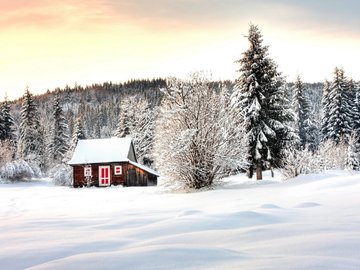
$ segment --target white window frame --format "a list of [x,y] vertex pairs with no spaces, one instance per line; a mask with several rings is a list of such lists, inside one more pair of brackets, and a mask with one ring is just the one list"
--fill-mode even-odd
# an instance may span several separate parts
[[[111,178],[111,171],[110,166],[99,166],[99,186],[110,186]],[[102,184],[102,181],[100,180],[105,179],[107,178],[101,178],[101,171],[103,168],[106,169],[104,168],[108,169],[108,184]]]
[[[122,175],[122,166],[120,165],[114,165],[114,175]],[[117,173],[117,168],[120,168],[120,173]]]
[[84,176],[87,177],[92,177],[92,167],[90,166],[85,166],[84,169]]

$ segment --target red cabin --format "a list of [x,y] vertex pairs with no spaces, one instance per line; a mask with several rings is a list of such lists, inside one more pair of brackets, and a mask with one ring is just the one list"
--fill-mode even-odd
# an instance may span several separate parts
[[79,140],[74,152],[72,159],[67,163],[73,167],[73,187],[92,186],[104,187],[112,185],[135,186],[150,186],[157,185],[157,181],[158,173],[151,169],[138,163],[136,157],[133,143],[131,138],[128,137],[124,138],[96,139],[83,140]]

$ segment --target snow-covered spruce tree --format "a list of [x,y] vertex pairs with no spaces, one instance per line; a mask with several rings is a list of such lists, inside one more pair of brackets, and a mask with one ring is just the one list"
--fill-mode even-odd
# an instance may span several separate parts
[[138,161],[142,164],[152,167],[154,162],[153,151],[154,140],[155,132],[155,122],[157,115],[156,109],[150,108],[150,104],[145,100],[142,100],[137,103],[136,110],[140,113],[134,116],[134,126],[131,135],[134,141],[135,149],[138,159]]
[[3,117],[1,107],[0,108],[0,140],[4,140],[2,139],[4,136],[5,130],[3,129],[5,129],[3,121]]
[[249,49],[243,53],[243,57],[237,61],[240,65],[240,78],[237,80],[233,97],[234,103],[242,112],[243,122],[245,126],[247,143],[247,158],[249,165],[249,176],[252,177],[253,168],[256,168],[257,178],[258,180],[262,179],[262,169],[267,162],[272,166],[276,166],[280,164],[281,160],[282,150],[285,146],[286,142],[294,136],[292,129],[288,123],[293,120],[289,102],[285,96],[285,86],[284,81],[277,69],[277,65],[268,57],[268,47],[262,44],[263,40],[259,28],[254,25],[250,25],[248,38],[250,45]]
[[350,138],[349,142],[348,143],[348,153],[346,161],[346,167],[351,170],[359,170],[360,168],[360,148],[359,137],[358,139],[354,132]]
[[330,87],[331,83],[330,82],[326,80],[324,84],[322,100],[322,115],[321,122],[322,120],[321,127],[321,134],[322,140],[323,142],[329,139],[330,127],[329,121],[330,115],[330,106],[331,102],[330,97]]
[[49,149],[50,149],[50,156],[55,163],[61,163],[68,149],[68,142],[69,138],[68,133],[68,127],[60,102],[60,98],[58,92],[55,96],[53,108],[53,124],[51,132],[52,137]]
[[226,110],[221,97],[202,74],[193,74],[190,80],[181,80],[173,78],[168,79],[166,88],[162,89],[163,95],[160,115],[156,131],[155,148],[156,165],[164,178],[174,185],[178,184],[182,187],[197,189],[210,186],[216,181],[229,174],[232,169],[241,167],[244,155],[243,149],[240,145],[239,141],[243,134],[238,130],[234,131],[235,125]]
[[10,141],[11,145],[15,145],[16,143],[15,128],[15,124],[12,116],[10,112],[10,104],[6,97],[5,100],[1,105],[0,108],[0,128],[1,126],[0,135],[0,140],[5,140]]
[[115,132],[115,136],[121,138],[128,136],[131,132],[131,128],[133,125],[132,121],[131,120],[131,116],[129,112],[129,106],[130,100],[128,99],[124,99],[121,105],[121,109],[117,128]]
[[324,135],[324,139],[330,139],[338,144],[343,137],[346,143],[351,136],[352,128],[351,120],[352,122],[351,103],[350,96],[349,83],[345,77],[343,69],[339,68],[335,68],[334,74],[334,78],[330,85],[328,114],[327,125],[324,129],[328,133]]
[[65,156],[65,162],[69,161],[72,157],[76,147],[79,140],[84,139],[86,138],[83,127],[82,122],[83,121],[81,117],[82,116],[80,116],[76,118],[75,122],[71,139],[69,147],[67,152]]
[[[5,97],[5,101],[0,105],[0,144],[1,152],[0,163],[5,161],[9,162],[15,157],[16,149],[16,142],[15,125],[12,117],[10,113],[10,107],[9,103]],[[6,149],[7,153],[4,153]],[[9,156],[11,157],[9,161]]]
[[120,112],[118,125],[114,135],[121,138],[122,137],[131,136],[133,140],[139,164],[140,163],[151,167],[154,161],[153,152],[153,148],[155,128],[155,122],[157,115],[157,111],[153,108],[152,108],[147,100],[139,96],[134,96],[125,98],[120,106],[121,110]]
[[306,146],[308,146],[310,150],[315,150],[317,143],[317,139],[316,128],[315,124],[311,121],[311,106],[309,101],[305,94],[305,88],[300,76],[298,76],[295,83],[293,91],[293,96],[292,105],[295,117],[295,132],[297,133],[299,140],[299,149],[305,149]]
[[360,140],[360,87],[353,80],[349,80],[350,102],[351,100],[351,121],[353,132],[354,132],[356,137]]
[[27,88],[23,96],[23,100],[21,112],[21,120],[19,128],[20,134],[20,142],[18,145],[20,152],[21,157],[27,161],[35,162],[37,165],[44,166],[44,146],[43,129],[40,121],[40,117],[37,105],[34,100],[33,97],[28,88]]

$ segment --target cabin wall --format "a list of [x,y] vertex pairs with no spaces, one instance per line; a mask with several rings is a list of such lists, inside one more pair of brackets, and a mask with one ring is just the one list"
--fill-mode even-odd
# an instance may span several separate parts
[[[115,163],[113,164],[112,164],[110,169],[111,173],[111,178],[112,176],[111,183],[113,185],[123,185],[124,187],[126,180],[126,171],[125,166],[126,168],[126,163]],[[115,175],[114,170],[114,166],[118,166],[116,165],[121,165],[122,167],[122,174],[120,175]]]
[[86,186],[86,180],[84,176],[84,167],[82,166],[73,166],[73,186],[75,187],[79,187]]
[[[92,175],[90,183],[91,186],[99,186],[99,166],[110,166],[110,185],[136,186],[152,186],[157,185],[157,176],[151,174],[131,164],[127,163],[110,163],[112,164],[105,163],[100,164],[92,164],[91,167]],[[73,187],[87,187],[87,182],[86,178],[84,175],[84,171],[85,165],[77,165],[73,167]],[[122,175],[114,175],[114,165],[122,165]]]
[[[126,163],[114,163],[110,164],[105,163],[101,164],[92,164],[91,167],[92,175],[90,183],[91,186],[99,186],[99,166],[110,166],[110,185],[125,185],[126,179],[126,173],[125,166],[126,168]],[[73,166],[73,186],[76,187],[80,187],[87,186],[87,181],[85,176],[84,175],[84,171],[85,165],[75,165],[77,166]],[[115,175],[114,172],[114,166],[116,165],[121,165],[122,167],[122,174],[120,175]]]
[[131,164],[127,164],[127,180],[126,185],[129,186],[153,186],[157,185],[157,176],[150,174],[147,172]]

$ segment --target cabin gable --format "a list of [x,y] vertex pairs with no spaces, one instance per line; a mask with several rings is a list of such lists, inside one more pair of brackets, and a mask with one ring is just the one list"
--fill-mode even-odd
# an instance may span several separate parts
[[131,142],[128,153],[128,156],[127,156],[129,160],[136,162],[137,162],[137,158],[136,157],[133,143]]

